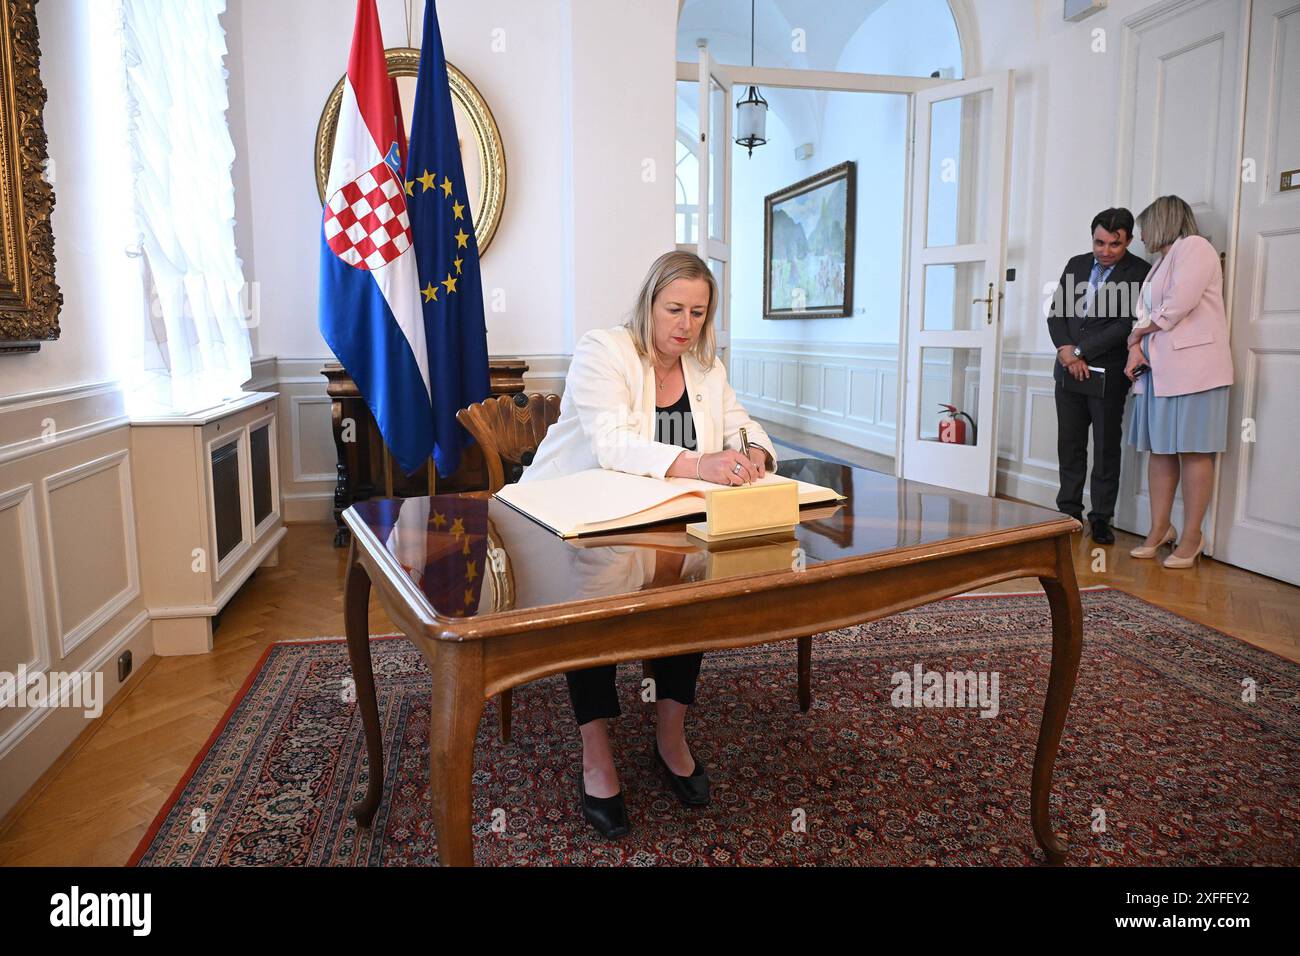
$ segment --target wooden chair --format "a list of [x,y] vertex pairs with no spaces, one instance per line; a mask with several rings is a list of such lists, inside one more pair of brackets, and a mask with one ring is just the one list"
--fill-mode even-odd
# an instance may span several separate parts
[[551,425],[559,418],[559,395],[536,393],[515,393],[489,398],[457,412],[457,419],[475,439],[482,448],[488,471],[488,490],[494,493],[507,484],[518,480]]
[[[495,493],[507,484],[517,482],[549,428],[559,417],[560,396],[549,393],[516,393],[489,398],[457,412],[457,420],[474,438],[482,449],[488,472],[488,491]],[[513,692],[507,688],[499,696],[500,737],[503,743],[509,743]]]

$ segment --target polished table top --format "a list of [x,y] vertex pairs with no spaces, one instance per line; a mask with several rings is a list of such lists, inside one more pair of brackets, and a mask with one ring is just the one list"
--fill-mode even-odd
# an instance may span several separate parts
[[809,505],[794,532],[712,550],[688,536],[681,520],[631,532],[564,540],[486,493],[363,502],[343,511],[353,535],[344,600],[349,655],[365,732],[369,779],[353,813],[361,827],[371,826],[384,789],[383,738],[371,651],[368,610],[372,587],[392,618],[421,651],[430,671],[429,732],[430,801],[442,864],[474,864],[474,752],[485,700],[497,694],[502,740],[510,739],[511,688],[557,672],[627,660],[651,660],[677,653],[798,639],[798,701],[803,712],[811,706],[812,635],[905,610],[984,584],[1032,574],[1041,580],[1052,617],[1052,659],[1031,779],[1030,806],[1034,837],[1053,863],[1065,861],[1067,846],[1053,831],[1049,813],[1053,770],[1082,650],[1082,616],[1069,543],[1079,523],[1067,516],[1028,505],[960,493],[813,459],[781,462],[779,473],[834,487],[847,497],[837,506]]
[[833,488],[847,497],[842,503],[805,506],[793,535],[749,538],[733,545],[710,548],[686,533],[684,520],[574,539],[563,539],[485,492],[400,499],[374,499],[353,505],[354,520],[372,540],[371,548],[416,586],[403,589],[422,617],[439,621],[486,624],[493,616],[693,584],[728,582],[740,590],[754,577],[805,572],[824,564],[875,555],[894,555],[898,561],[919,560],[936,545],[974,539],[997,539],[1002,531],[1043,538],[1072,530],[1072,518],[1036,506],[964,493],[812,458],[781,461],[777,473]]

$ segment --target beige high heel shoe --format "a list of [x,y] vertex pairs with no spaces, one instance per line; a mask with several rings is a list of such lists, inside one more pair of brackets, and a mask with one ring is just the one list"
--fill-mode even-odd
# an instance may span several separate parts
[[1185,569],[1193,566],[1202,554],[1205,542],[1203,535],[1197,548],[1191,557],[1182,558],[1172,554],[1162,562],[1163,567],[1171,569]]
[[1157,554],[1158,550],[1166,544],[1172,544],[1176,542],[1177,538],[1177,532],[1175,527],[1171,525],[1162,539],[1157,545],[1151,547],[1143,546],[1138,546],[1130,551],[1131,556],[1138,559],[1148,559],[1152,558]]

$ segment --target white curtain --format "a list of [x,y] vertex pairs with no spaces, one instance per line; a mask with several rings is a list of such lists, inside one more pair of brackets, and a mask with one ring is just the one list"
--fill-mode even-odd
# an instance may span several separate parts
[[136,405],[161,405],[181,412],[210,406],[241,393],[241,386],[250,376],[250,326],[255,322],[236,250],[234,230],[234,188],[231,169],[235,154],[225,114],[228,106],[225,33],[219,21],[226,0],[116,0],[120,7],[127,121],[126,139],[132,175],[133,242],[147,307],[142,326],[127,347]]

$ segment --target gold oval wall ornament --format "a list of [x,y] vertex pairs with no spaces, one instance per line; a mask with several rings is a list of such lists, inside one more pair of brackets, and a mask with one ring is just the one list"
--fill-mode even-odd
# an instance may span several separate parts
[[[475,144],[478,162],[477,177],[479,186],[477,204],[470,207],[480,256],[485,254],[500,223],[506,191],[506,161],[499,129],[485,100],[467,77],[448,61],[447,69],[454,110],[458,109],[468,118]],[[315,172],[318,195],[323,205],[346,74],[338,81],[327,100],[319,121],[315,143]],[[391,48],[384,51],[390,77],[413,78],[418,75],[420,50],[412,48]],[[471,169],[465,168],[467,179],[472,176]]]

